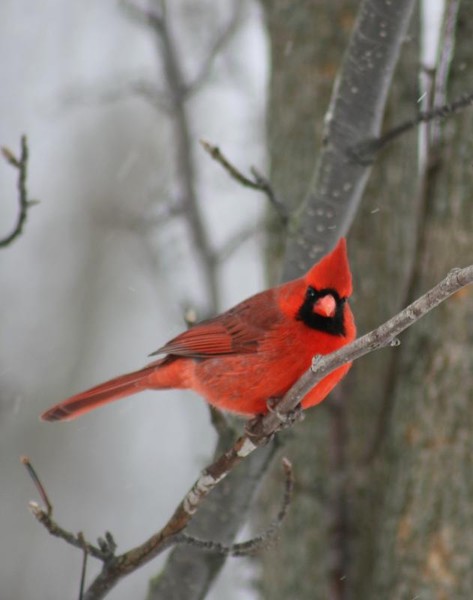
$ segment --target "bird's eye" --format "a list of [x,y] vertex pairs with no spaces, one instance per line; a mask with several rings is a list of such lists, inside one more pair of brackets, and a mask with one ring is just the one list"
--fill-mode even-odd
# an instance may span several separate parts
[[307,289],[306,294],[306,298],[310,300],[314,300],[317,296],[316,290],[312,287],[310,285]]

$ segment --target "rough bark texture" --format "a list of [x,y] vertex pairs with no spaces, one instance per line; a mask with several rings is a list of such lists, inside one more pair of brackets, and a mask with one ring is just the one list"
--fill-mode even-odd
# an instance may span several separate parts
[[284,278],[291,278],[302,273],[331,249],[341,235],[346,235],[356,213],[370,173],[370,167],[374,156],[369,152],[359,150],[360,143],[379,135],[394,69],[397,63],[414,5],[414,0],[401,0],[395,1],[363,0],[360,4],[341,67],[337,73],[329,106],[324,118],[325,124],[322,146],[308,195],[299,210],[289,237],[285,259]]
[[[417,265],[417,246],[424,219],[425,190],[418,178],[417,131],[413,130],[379,155],[373,169],[372,176],[350,235],[355,283],[354,306],[359,332],[363,333],[398,311],[414,298],[411,280]],[[373,513],[380,502],[383,491],[378,466],[370,458],[373,452],[378,453],[389,419],[393,387],[399,376],[399,361],[404,351],[404,335],[401,346],[373,354],[357,363],[351,374],[347,403],[347,415],[349,434],[348,445],[349,463],[347,467],[349,484],[349,532],[344,542],[349,551],[348,570],[350,597],[357,598],[358,589],[371,574],[373,563],[371,542],[377,534],[373,519]],[[419,64],[418,23],[416,18],[411,26],[410,37],[404,48],[390,95],[384,126],[385,131],[415,114],[418,95],[418,68]]]
[[[360,528],[357,535],[365,551],[358,571],[356,597],[371,599],[386,597],[397,598],[470,599],[473,582],[473,460],[473,422],[471,409],[473,356],[471,349],[473,338],[471,289],[450,300],[404,336],[391,388],[393,408],[384,443],[368,473],[370,485],[364,484],[365,492],[378,489],[374,496],[369,492],[363,507],[364,518],[360,523],[372,522],[369,529]],[[426,200],[411,293],[416,296],[453,266],[466,264],[473,254],[472,170],[473,148],[472,142],[473,114],[469,110],[443,124],[442,140],[434,167],[428,172],[425,189]],[[456,48],[448,96],[451,100],[473,86],[473,63],[471,45],[473,10],[469,2],[461,5]]]
[[[272,71],[268,113],[271,166],[271,179],[275,189],[283,196],[292,208],[298,206],[308,192],[314,170],[318,150],[321,146],[324,116],[329,104],[334,78],[339,67],[356,17],[359,2],[298,2],[296,11],[293,2],[278,0],[265,3],[271,46]],[[328,514],[322,497],[326,492],[326,478],[329,462],[328,449],[330,433],[328,427],[327,412],[323,410],[308,411],[304,422],[286,436],[287,447],[283,451],[294,461],[296,482],[294,498],[288,517],[283,527],[278,545],[262,554],[263,577],[261,583],[261,597],[274,600],[292,598],[304,599],[329,598],[327,545],[328,541]],[[276,505],[278,480],[276,476],[266,487],[261,499],[262,517]],[[270,247],[270,261],[278,253]]]
[[[334,79],[341,62],[355,20],[358,3],[354,0],[339,2],[328,1],[317,3],[307,0],[303,0],[295,4],[287,0],[265,1],[263,1],[271,47],[271,79],[267,113],[268,129],[268,145],[271,163],[271,182],[291,210],[297,208],[309,192],[318,151],[322,143],[323,119],[329,105]],[[284,252],[283,233],[280,219],[274,214],[269,220],[269,278],[273,284],[278,281],[277,266]]]
[[[283,529],[279,546],[263,556],[262,598],[270,598],[393,599],[431,598],[441,600],[470,598],[473,585],[473,469],[473,419],[468,401],[472,396],[473,338],[471,289],[457,295],[404,335],[400,348],[387,349],[358,362],[347,380],[339,397],[325,403],[332,410],[315,409],[289,439],[285,453],[294,461],[296,493],[290,516]],[[472,139],[473,116],[471,110],[444,123],[442,144],[424,177],[419,178],[415,131],[406,135],[378,157],[364,199],[349,236],[350,257],[354,265],[355,291],[353,305],[360,333],[372,328],[443,277],[451,267],[467,265],[473,256],[471,187]],[[308,122],[322,124],[323,106],[315,105],[293,126],[290,150],[281,141],[285,119],[272,120],[274,181],[285,194],[301,189],[311,169],[304,152]],[[418,106],[418,22],[414,22],[397,71],[383,128],[387,129],[414,114]],[[298,45],[314,44],[321,54],[313,54],[315,72],[332,57],[341,28],[336,15],[347,14],[347,2],[314,7],[311,20],[309,6],[298,6],[300,22],[311,23],[317,32],[310,40],[299,35],[290,48],[302,55],[313,51]],[[473,29],[473,8],[462,3],[452,78],[448,96],[450,100],[473,88],[473,61],[469,47]],[[306,75],[298,63],[289,64],[280,38],[291,20],[277,20],[277,3],[271,3],[274,78],[271,90],[272,113],[284,112],[284,78],[294,81],[300,68],[301,82]],[[270,506],[274,490],[268,489],[262,499],[263,506]],[[291,169],[299,168],[296,181],[292,181]],[[301,164],[306,164],[305,178],[301,173]],[[322,25],[328,12],[327,29]]]

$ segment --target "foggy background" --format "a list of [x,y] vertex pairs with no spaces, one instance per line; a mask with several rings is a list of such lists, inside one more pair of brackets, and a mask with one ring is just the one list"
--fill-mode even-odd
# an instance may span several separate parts
[[[110,529],[121,552],[143,541],[163,525],[210,457],[215,438],[204,402],[191,393],[148,392],[103,408],[71,423],[41,423],[37,417],[53,403],[115,375],[144,366],[150,353],[184,328],[183,306],[205,307],[206,294],[186,226],[178,219],[155,227],[166,203],[175,199],[179,185],[175,174],[173,133],[168,118],[138,97],[125,97],[112,103],[100,101],[107,92],[121,90],[132,77],[145,77],[162,87],[162,72],[153,36],[130,20],[115,0],[101,2],[46,0],[38,4],[22,0],[3,0],[0,9],[0,143],[18,153],[21,133],[28,135],[30,150],[28,185],[30,197],[41,201],[30,210],[24,234],[0,254],[0,553],[0,594],[3,599],[78,597],[82,553],[49,535],[28,512],[28,500],[40,500],[18,457],[27,454],[44,482],[54,506],[53,518],[72,532],[82,531],[91,542]],[[199,148],[200,137],[217,144],[244,172],[253,164],[265,172],[264,113],[268,66],[266,41],[259,6],[246,1],[238,30],[215,61],[209,78],[188,103],[199,196],[213,247],[221,247],[234,235],[256,225],[264,210],[264,198],[239,187]],[[192,77],[216,33],[229,19],[232,2],[178,0],[167,4],[185,72]],[[251,237],[222,265],[220,272],[221,308],[226,308],[264,287],[261,236]],[[251,570],[243,560],[230,559],[209,598],[234,600],[251,597]],[[18,211],[15,169],[0,161],[0,238],[12,230]],[[161,563],[157,560],[122,581],[109,598],[144,598],[149,577],[157,573]],[[89,557],[88,580],[98,571],[101,563]]]

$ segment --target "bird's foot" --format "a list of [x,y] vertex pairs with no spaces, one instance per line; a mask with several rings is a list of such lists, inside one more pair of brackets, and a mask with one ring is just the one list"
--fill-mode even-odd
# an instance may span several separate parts
[[[301,421],[306,417],[300,403],[293,409],[287,412],[283,413],[278,410],[277,406],[280,400],[281,399],[272,397],[267,400],[266,406],[268,411],[276,416],[280,423],[279,429],[285,429],[290,427],[297,422]],[[245,433],[248,438],[253,441],[258,441],[258,445],[263,445],[271,441],[275,434],[265,435],[264,433],[262,421],[264,414],[258,414],[247,422],[245,426]],[[262,438],[267,437],[262,444]]]
[[281,423],[281,429],[285,429],[290,427],[296,423],[304,420],[305,416],[303,409],[300,402],[296,407],[285,413],[281,413],[278,409],[277,406],[281,398],[274,398],[272,397],[267,400],[266,406],[267,404],[268,411],[275,415]]
[[258,441],[258,445],[265,445],[271,441],[274,437],[274,433],[269,435],[265,435],[263,430],[262,423],[262,419],[264,416],[264,414],[258,414],[246,423],[244,431],[246,436],[252,441]]

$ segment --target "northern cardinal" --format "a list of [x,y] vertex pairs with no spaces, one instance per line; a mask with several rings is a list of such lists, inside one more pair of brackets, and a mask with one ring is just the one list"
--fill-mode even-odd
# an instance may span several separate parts
[[[219,316],[202,322],[174,338],[151,355],[164,354],[164,358],[151,363],[140,370],[120,376],[69,398],[46,411],[41,418],[48,421],[69,420],[107,403],[147,389],[192,389],[218,408],[243,415],[254,416],[268,411],[267,400],[280,398],[309,367],[314,355],[333,352],[353,340],[356,333],[353,316],[347,300],[352,291],[352,279],[347,257],[345,239],[341,238],[333,251],[318,262],[302,277],[252,296]],[[351,367],[349,363],[326,375],[303,399],[301,404],[304,409],[321,402]]]

